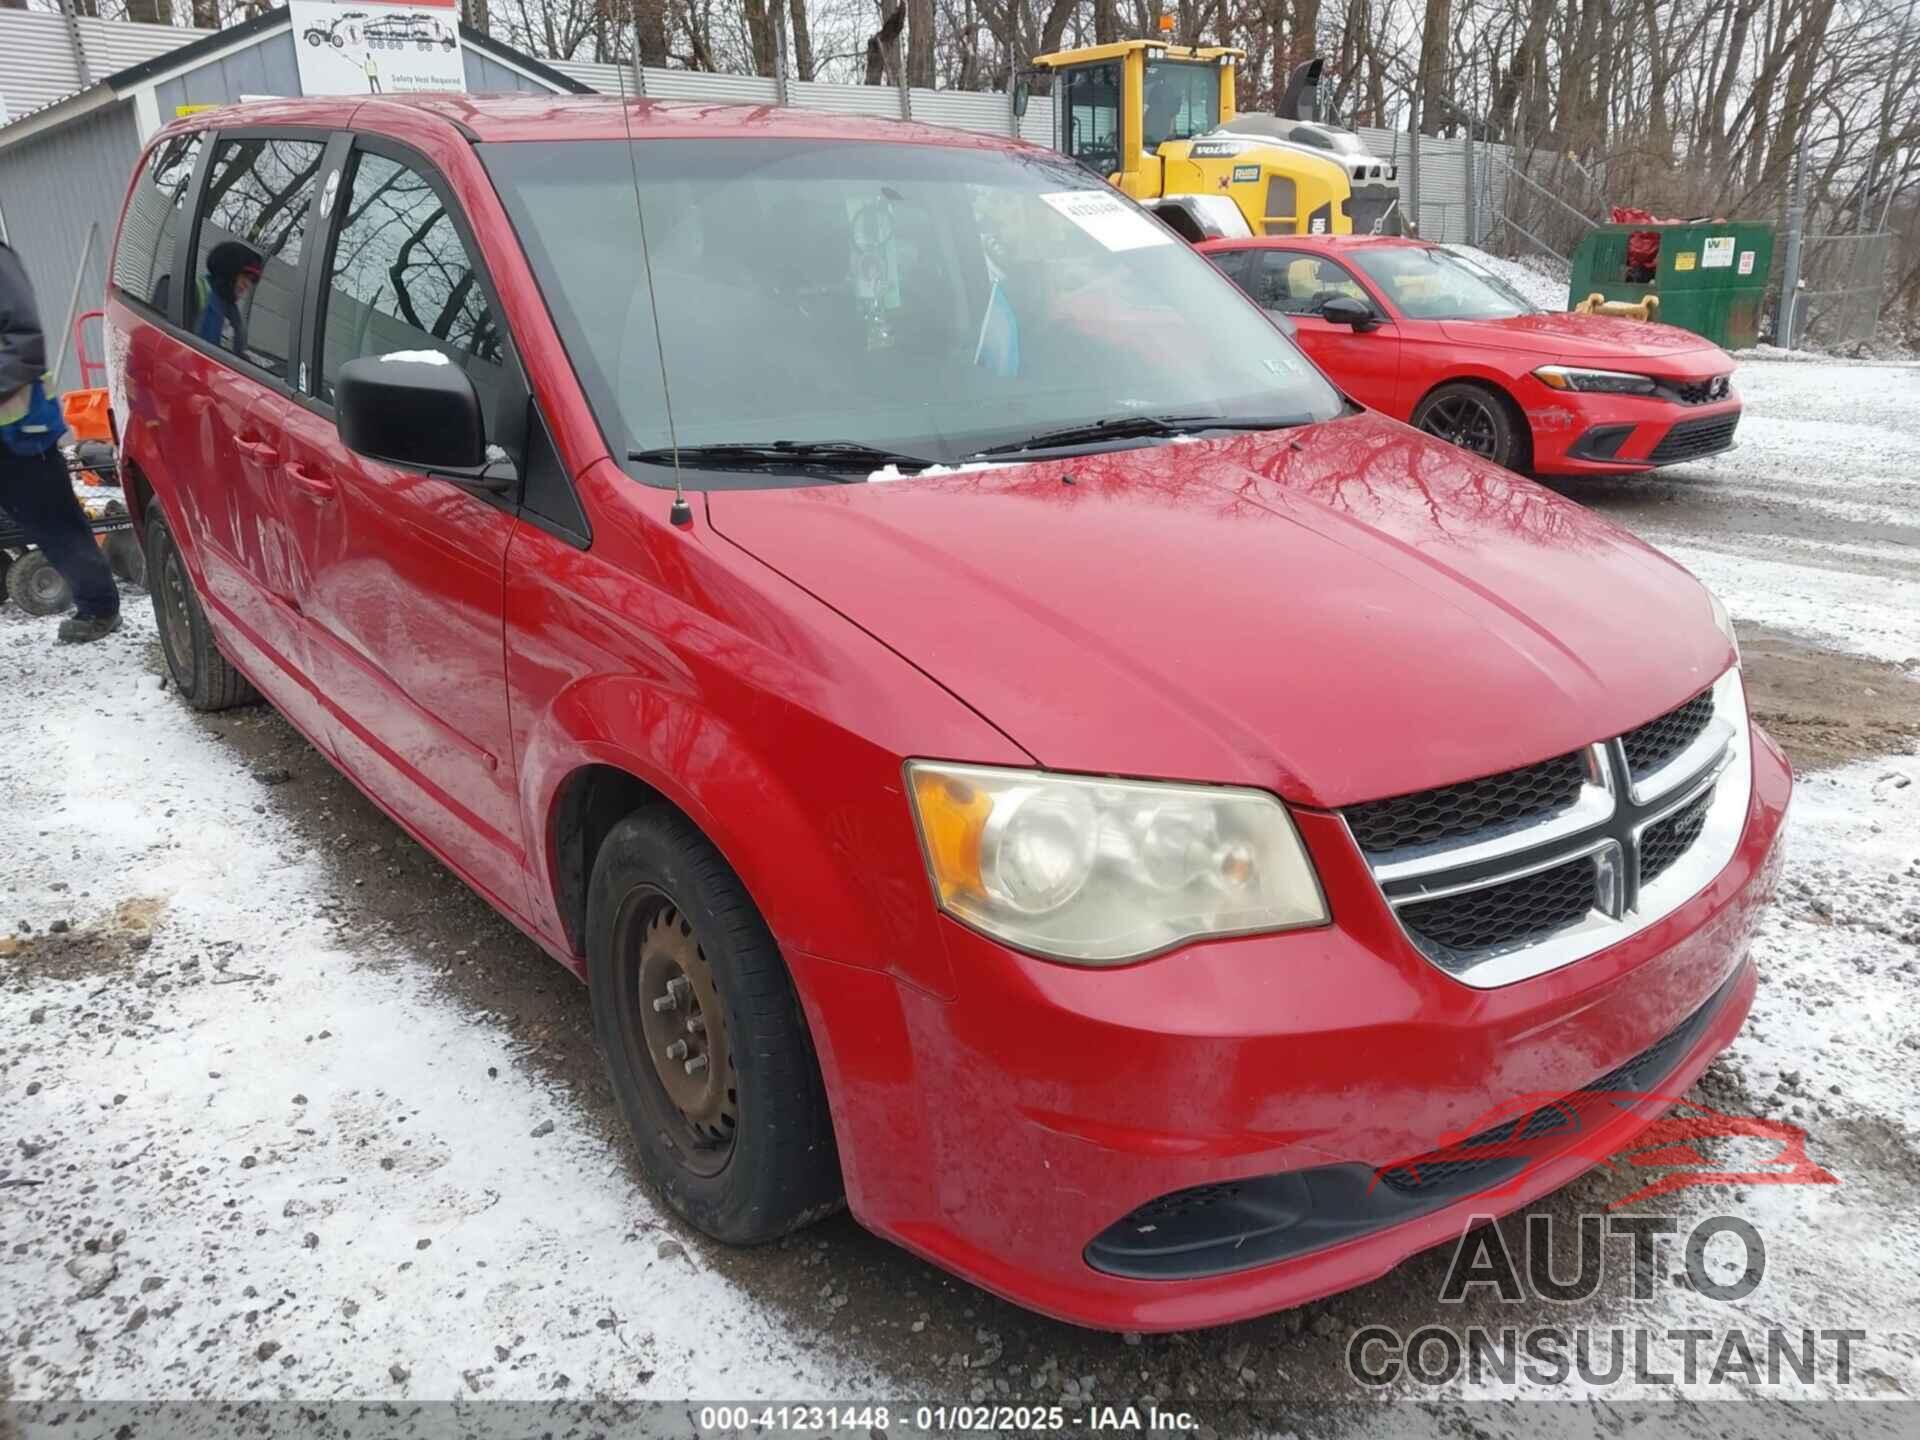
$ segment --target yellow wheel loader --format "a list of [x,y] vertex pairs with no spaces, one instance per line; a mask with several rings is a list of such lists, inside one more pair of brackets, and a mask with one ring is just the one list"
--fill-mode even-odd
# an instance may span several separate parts
[[1158,213],[1193,240],[1229,234],[1402,234],[1396,167],[1370,154],[1356,134],[1313,119],[1321,59],[1295,67],[1278,115],[1241,114],[1235,103],[1236,63],[1246,52],[1228,47],[1178,47],[1153,38],[1129,40],[1036,56],[1034,64],[1054,72],[1055,146]]

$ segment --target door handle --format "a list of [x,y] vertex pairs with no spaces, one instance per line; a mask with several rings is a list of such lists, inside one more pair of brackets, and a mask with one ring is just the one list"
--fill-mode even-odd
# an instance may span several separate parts
[[285,473],[296,488],[309,497],[320,502],[332,501],[336,493],[336,484],[330,479],[310,473],[297,463],[291,462],[285,466]]
[[278,452],[268,443],[237,438],[233,441],[236,448],[255,459],[265,463],[278,462]]

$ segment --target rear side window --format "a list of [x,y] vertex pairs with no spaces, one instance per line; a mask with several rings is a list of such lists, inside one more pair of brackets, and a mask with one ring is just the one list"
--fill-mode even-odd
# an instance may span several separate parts
[[174,137],[151,150],[127,206],[115,252],[112,281],[129,301],[167,314],[170,308],[176,236],[204,138],[200,133]]
[[223,140],[215,154],[201,206],[196,252],[195,290],[188,308],[188,325],[202,338],[279,375],[285,375],[293,324],[300,306],[299,265],[309,227],[325,145],[318,139],[247,138]]
[[319,396],[330,404],[340,368],[353,358],[428,349],[445,355],[469,374],[481,399],[492,434],[501,418],[498,407],[518,387],[510,383],[503,331],[462,237],[438,192],[421,172],[388,156],[363,152],[358,160],[330,266],[325,302]]

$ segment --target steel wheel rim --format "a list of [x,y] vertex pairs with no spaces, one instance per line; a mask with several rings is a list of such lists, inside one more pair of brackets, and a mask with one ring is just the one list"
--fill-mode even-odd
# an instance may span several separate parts
[[28,596],[31,603],[38,608],[53,610],[62,608],[67,601],[65,578],[48,562],[28,575]]
[[667,895],[644,887],[630,900],[622,931],[619,1009],[623,1039],[643,1085],[653,1090],[660,1123],[657,1129],[686,1169],[705,1178],[719,1174],[731,1160],[738,1127],[738,1084],[724,1012],[711,966],[689,918]]
[[191,679],[191,623],[189,619],[187,581],[178,552],[169,547],[162,565],[161,585],[153,592],[161,602],[158,606],[162,641],[177,681],[184,673]]
[[1498,427],[1489,405],[1475,397],[1460,395],[1445,398],[1431,405],[1423,418],[1421,429],[1430,435],[1487,458],[1494,458],[1498,445]]

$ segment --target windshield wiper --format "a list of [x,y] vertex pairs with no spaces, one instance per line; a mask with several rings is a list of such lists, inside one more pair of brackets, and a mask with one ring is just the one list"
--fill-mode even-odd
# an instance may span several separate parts
[[[891,465],[902,470],[920,470],[938,463],[926,458],[847,441],[778,441],[755,443],[722,443],[681,447],[678,452],[681,462],[717,469],[814,469],[834,471],[871,470]],[[629,450],[628,460],[661,465],[672,465],[675,453],[670,447]]]
[[1240,418],[1205,415],[1135,415],[1114,417],[1100,421],[1039,432],[1024,439],[982,449],[973,457],[1020,453],[1089,444],[1118,439],[1169,437],[1213,430],[1259,430],[1291,428],[1311,423],[1312,417],[1305,414]]

